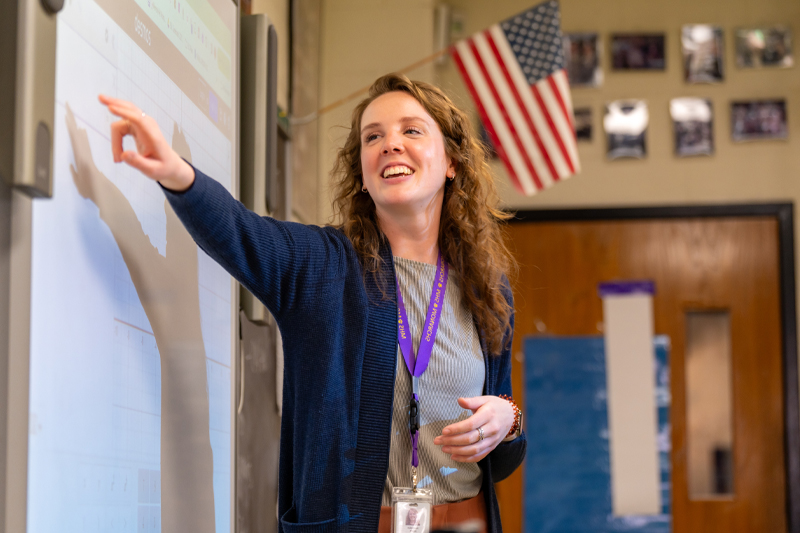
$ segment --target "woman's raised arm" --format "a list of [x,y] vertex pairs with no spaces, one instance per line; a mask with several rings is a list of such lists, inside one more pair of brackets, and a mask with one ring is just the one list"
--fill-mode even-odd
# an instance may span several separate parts
[[[349,264],[347,255],[354,253],[342,233],[334,229],[291,223],[257,215],[235,200],[223,186],[182,159],[167,142],[154,119],[146,116],[134,104],[101,95],[100,100],[110,112],[122,118],[111,125],[113,160],[128,164],[160,183],[171,206],[197,245],[263,302],[277,318],[285,311],[315,301],[314,295],[325,282],[342,277]],[[127,134],[135,138],[137,150],[123,151],[122,140]]]

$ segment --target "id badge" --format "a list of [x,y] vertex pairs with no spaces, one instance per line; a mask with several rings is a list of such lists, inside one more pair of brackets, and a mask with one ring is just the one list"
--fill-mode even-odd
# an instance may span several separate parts
[[429,533],[431,528],[432,498],[432,491],[428,489],[418,489],[414,491],[410,488],[394,488],[392,496],[392,533]]

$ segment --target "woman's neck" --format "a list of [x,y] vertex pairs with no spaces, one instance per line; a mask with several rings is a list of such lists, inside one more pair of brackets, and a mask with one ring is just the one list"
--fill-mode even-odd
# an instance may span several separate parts
[[441,212],[441,207],[430,212],[426,211],[406,214],[393,213],[390,215],[378,213],[378,217],[381,229],[389,241],[394,256],[430,264],[436,264],[439,251],[438,240]]

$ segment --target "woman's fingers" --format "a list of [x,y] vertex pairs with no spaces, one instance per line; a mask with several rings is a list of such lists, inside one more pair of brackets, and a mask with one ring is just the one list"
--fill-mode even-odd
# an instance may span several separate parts
[[143,156],[135,151],[126,151],[121,154],[121,161],[126,163],[135,168],[147,176],[157,179],[161,166],[159,162],[153,160]]
[[493,450],[501,440],[495,434],[470,445],[462,446],[444,446],[441,450],[445,453],[451,454],[451,458],[456,461],[464,462],[468,462],[480,460]]
[[443,438],[440,442],[442,449],[445,453],[466,453],[470,454],[475,453],[486,444],[494,441],[498,433],[496,425],[490,422],[479,428],[483,433],[483,438],[481,438],[481,432],[476,429],[455,437]]
[[140,154],[150,158],[163,159],[167,158],[172,152],[159,127],[158,123],[151,117],[145,116],[136,108],[131,109],[108,106],[110,110],[122,118],[127,128],[120,127],[121,131],[134,137]]
[[115,105],[109,105],[108,108],[111,113],[128,122],[130,126],[140,128],[146,131],[146,126],[149,125],[145,123],[146,116],[139,109],[134,107],[132,108]]
[[137,109],[135,105],[128,101],[100,94],[99,97],[100,102],[107,106],[113,105],[119,107],[126,107],[132,109]]
[[111,142],[113,158],[114,162],[118,163],[122,161],[121,157],[123,150],[123,138],[127,135],[131,133],[129,121],[124,120],[119,120],[111,124]]
[[123,140],[125,136],[132,135],[136,141],[137,149],[141,153],[146,154],[152,150],[150,135],[148,135],[142,122],[143,117],[141,112],[131,104],[126,102],[101,96],[101,101],[108,100],[106,104],[110,112],[122,119],[114,122],[111,126],[111,140],[113,157],[115,162],[121,162],[123,151]]
[[478,434],[477,429],[486,425],[490,420],[490,414],[479,412],[464,420],[455,424],[448,426],[443,429],[443,434],[435,439],[435,444],[457,444],[459,445],[469,443],[464,441],[471,439],[475,439]]
[[480,441],[480,433],[478,430],[479,427],[483,432],[484,440],[495,433],[496,433],[496,426],[490,421],[486,421],[485,423],[462,433],[448,436],[439,436],[434,439],[434,444],[445,446],[463,446],[473,444]]
[[484,458],[492,450],[487,450],[481,453],[473,455],[452,455],[451,457],[454,461],[461,462],[468,462],[472,463],[477,462]]
[[[146,116],[139,108],[129,102],[100,94],[99,101],[108,107],[108,111],[120,118],[111,125],[111,141],[113,158],[115,162],[126,162],[149,177],[157,180],[167,177],[167,169],[175,166],[173,159],[177,158],[163,136],[156,121],[151,117]],[[134,139],[136,146],[136,153],[123,151],[123,139],[130,134]]]
[[475,414],[462,421],[446,426],[442,431],[442,435],[446,437],[448,436],[462,434],[475,429],[487,423],[492,414],[480,409],[493,397],[487,396],[482,396],[473,398],[459,398],[458,402],[461,407],[472,410]]
[[492,398],[489,396],[480,396],[476,397],[462,397],[457,400],[459,405],[464,409],[468,409],[473,411],[477,410]]
[[495,396],[481,396],[472,398],[459,398],[458,403],[462,408],[474,410],[474,414],[466,419],[443,428],[442,434],[434,439],[434,444],[442,446],[442,451],[451,455],[453,460],[463,462],[473,462],[478,461],[487,455],[500,443],[507,433],[513,422],[513,410],[507,401]]

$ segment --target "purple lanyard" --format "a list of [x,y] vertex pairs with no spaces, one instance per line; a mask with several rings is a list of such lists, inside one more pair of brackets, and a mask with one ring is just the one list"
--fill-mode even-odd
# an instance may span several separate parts
[[420,421],[419,410],[418,378],[423,374],[429,364],[437,331],[448,278],[449,268],[448,264],[443,260],[440,252],[437,259],[437,268],[425,323],[417,354],[415,355],[410,333],[409,323],[398,280],[397,285],[398,307],[398,342],[406,364],[412,378],[412,385],[413,391],[410,408],[410,431],[412,446],[412,465],[415,469],[418,465],[418,433]]

